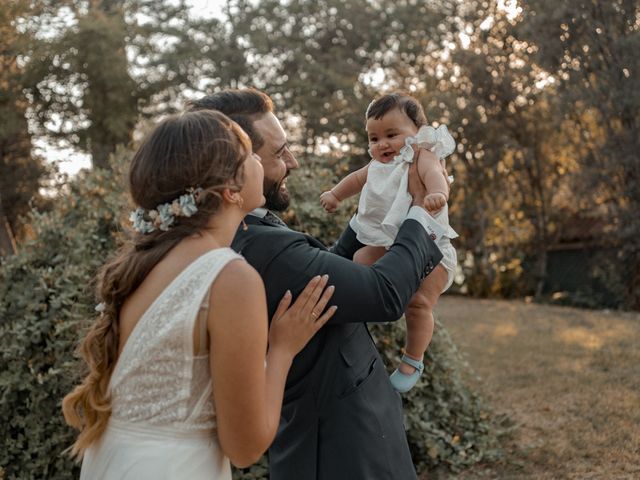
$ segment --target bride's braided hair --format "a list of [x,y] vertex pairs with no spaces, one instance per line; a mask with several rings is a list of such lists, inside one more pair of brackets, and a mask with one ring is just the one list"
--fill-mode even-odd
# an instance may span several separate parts
[[170,117],[161,122],[146,138],[135,154],[129,171],[129,188],[133,202],[148,211],[160,204],[169,202],[183,194],[190,188],[201,188],[197,202],[198,211],[190,217],[181,217],[166,231],[158,229],[150,233],[132,233],[131,238],[120,248],[115,257],[103,266],[97,276],[97,294],[102,303],[98,317],[91,326],[81,344],[79,350],[88,367],[88,373],[80,385],[65,397],[62,403],[63,413],[68,424],[81,431],[71,450],[71,455],[81,458],[84,452],[105,430],[111,411],[111,403],[108,386],[118,355],[119,341],[119,312],[126,299],[133,293],[162,258],[183,239],[203,230],[222,203],[221,191],[225,188],[240,190],[243,182],[243,161],[251,151],[250,141],[238,125],[221,113],[212,111],[198,111]]

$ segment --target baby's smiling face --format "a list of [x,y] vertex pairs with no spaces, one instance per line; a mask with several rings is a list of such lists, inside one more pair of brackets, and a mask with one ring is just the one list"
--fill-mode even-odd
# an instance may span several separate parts
[[366,126],[369,142],[369,147],[373,158],[383,163],[387,163],[397,156],[404,145],[406,137],[415,135],[419,129],[408,116],[400,108],[395,108],[377,119],[372,117],[367,120]]

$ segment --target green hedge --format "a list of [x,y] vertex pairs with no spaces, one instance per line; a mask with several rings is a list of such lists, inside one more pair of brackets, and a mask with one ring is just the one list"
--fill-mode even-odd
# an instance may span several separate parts
[[[82,174],[68,184],[65,191],[56,199],[53,211],[31,217],[35,238],[22,246],[19,254],[6,260],[0,267],[0,416],[0,436],[3,446],[0,450],[0,478],[13,479],[39,478],[56,479],[78,478],[78,467],[62,452],[73,443],[74,432],[64,424],[60,408],[60,401],[84,373],[74,352],[78,341],[93,315],[94,299],[91,281],[97,269],[117,245],[118,221],[127,208],[122,171],[130,152],[120,151],[114,161],[114,172],[98,170]],[[495,439],[480,401],[463,383],[459,375],[461,363],[445,330],[439,327],[428,355],[427,367],[420,384],[406,398],[406,420],[411,448],[419,471],[441,468],[453,471],[491,457],[495,452]],[[348,217],[348,208],[336,217],[324,215],[317,203],[317,194],[330,177],[302,171],[289,183],[300,192],[314,192],[311,197],[295,198],[296,211],[287,213],[291,220],[326,240],[333,238]],[[386,363],[395,365],[404,337],[404,323],[373,327]],[[251,479],[266,478],[266,463],[265,459],[248,470],[234,472],[234,478]]]
[[[75,433],[64,424],[60,408],[61,399],[75,384],[83,373],[74,354],[79,338],[93,314],[94,301],[91,280],[97,269],[116,245],[114,236],[115,212],[122,211],[122,176],[112,172],[95,171],[81,176],[66,186],[66,192],[56,199],[54,210],[45,214],[34,214],[31,221],[35,239],[21,246],[20,253],[4,262],[0,270],[0,406],[0,436],[3,440],[3,447],[0,451],[0,465],[7,479],[20,478],[77,478],[78,471],[62,451],[72,443]],[[121,164],[125,164],[127,153],[121,151]]]

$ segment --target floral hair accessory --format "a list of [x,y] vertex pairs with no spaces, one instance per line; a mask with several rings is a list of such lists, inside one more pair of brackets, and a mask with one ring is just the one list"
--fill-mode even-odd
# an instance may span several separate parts
[[150,233],[158,229],[162,231],[167,231],[175,222],[175,217],[190,217],[195,214],[198,210],[196,203],[199,195],[202,191],[202,188],[189,188],[186,193],[169,203],[160,204],[154,209],[147,211],[143,208],[139,207],[132,211],[129,218],[133,226],[133,229],[143,234]]
[[95,311],[101,314],[102,313],[106,310],[106,304],[102,302],[100,303],[98,303],[95,307]]

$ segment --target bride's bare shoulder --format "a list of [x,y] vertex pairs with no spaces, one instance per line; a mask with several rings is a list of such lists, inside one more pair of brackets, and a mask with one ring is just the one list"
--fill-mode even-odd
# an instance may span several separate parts
[[248,298],[257,293],[264,295],[264,285],[258,272],[243,259],[239,258],[231,261],[221,270],[212,287],[212,300],[222,300],[230,298]]

